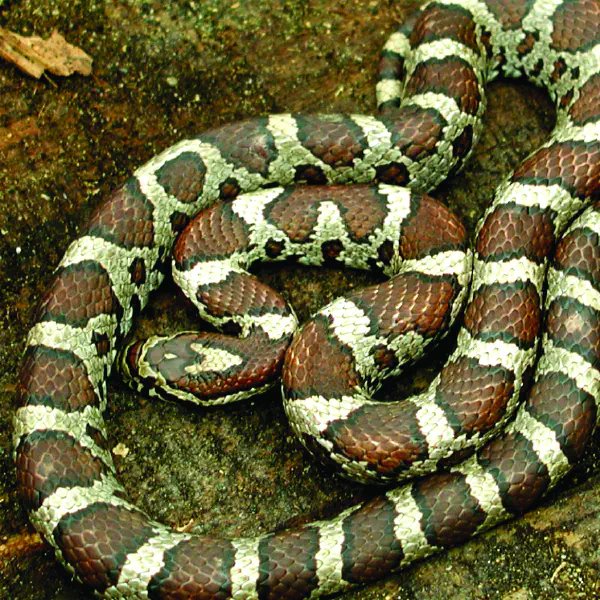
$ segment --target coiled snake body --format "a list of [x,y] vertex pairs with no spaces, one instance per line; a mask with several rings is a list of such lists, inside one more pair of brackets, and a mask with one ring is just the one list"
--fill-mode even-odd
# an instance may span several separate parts
[[[22,405],[14,418],[18,489],[34,523],[75,577],[105,598],[312,598],[380,578],[418,559],[456,544],[531,506],[561,479],[582,453],[595,427],[599,391],[600,245],[600,4],[597,0],[515,1],[442,0],[428,5],[386,43],[378,86],[380,115],[274,115],[225,126],[177,144],[145,164],[95,212],[82,236],[69,247],[31,330],[19,382]],[[253,259],[298,257],[312,265],[332,260],[363,268],[373,265],[392,276],[390,281],[332,303],[296,334],[285,356],[283,384],[287,415],[305,445],[345,475],[365,481],[395,481],[440,467],[441,471],[396,488],[329,521],[261,537],[226,540],[173,532],[131,505],[115,477],[102,414],[106,404],[106,377],[135,315],[159,283],[176,236],[204,209],[180,238],[174,252],[174,275],[206,317],[242,335],[229,342],[218,336],[180,339],[189,355],[202,357],[184,371],[168,340],[133,344],[124,355],[124,365],[148,387],[149,372],[163,370],[152,390],[159,395],[168,385],[181,396],[180,381],[196,374],[196,402],[214,394],[222,402],[273,383],[296,323],[292,313],[244,270]],[[550,140],[502,183],[480,223],[472,255],[467,249],[461,225],[421,192],[433,188],[466,159],[481,130],[486,82],[499,75],[522,75],[547,88],[557,105],[557,124]],[[428,391],[401,403],[374,403],[370,397],[381,375],[393,373],[423,348],[458,311],[472,262],[473,277],[456,349]],[[292,183],[336,184],[331,188],[289,188]],[[277,355],[272,363],[262,360],[264,347]]]

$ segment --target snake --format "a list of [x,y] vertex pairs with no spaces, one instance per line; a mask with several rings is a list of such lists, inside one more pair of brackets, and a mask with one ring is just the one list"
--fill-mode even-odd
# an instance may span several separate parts
[[[459,543],[531,508],[567,474],[584,452],[596,425],[600,389],[600,2],[589,0],[433,0],[398,28],[384,45],[377,84],[378,112],[374,115],[269,115],[219,127],[173,145],[142,166],[100,206],[62,258],[28,335],[18,383],[19,405],[13,423],[18,492],[32,523],[75,579],[102,598],[192,600],[317,598],[370,582]],[[106,434],[107,377],[117,361],[136,387],[158,396],[175,395],[204,405],[212,395],[219,404],[249,396],[281,380],[286,414],[304,446],[343,476],[385,486],[380,495],[331,519],[251,538],[222,539],[170,530],[131,504],[117,478]],[[548,141],[501,182],[479,223],[471,248],[457,219],[426,193],[461,168],[481,132],[488,82],[498,77],[524,77],[547,90],[556,106],[556,124]],[[311,264],[335,263],[380,270],[390,279],[332,302],[298,330],[294,313],[246,270],[254,260],[285,260]],[[125,342],[133,320],[163,279],[173,252],[173,275],[203,315],[225,332]],[[380,377],[396,373],[442,336],[466,302],[454,350],[428,390],[397,403],[374,400]]]

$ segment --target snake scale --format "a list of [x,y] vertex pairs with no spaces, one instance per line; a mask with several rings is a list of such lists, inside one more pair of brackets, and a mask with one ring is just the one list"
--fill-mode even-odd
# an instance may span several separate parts
[[[81,236],[67,249],[29,335],[19,381],[20,407],[15,416],[15,454],[20,495],[33,521],[65,567],[82,583],[104,598],[197,599],[295,599],[323,596],[372,580],[454,545],[532,506],[565,475],[583,452],[595,426],[600,395],[600,3],[595,0],[439,0],[429,4],[391,36],[384,49],[378,84],[379,115],[271,115],[217,128],[173,146],[144,165],[95,212]],[[273,384],[284,360],[282,383],[286,413],[304,445],[346,476],[368,482],[390,482],[439,469],[328,520],[260,537],[227,540],[176,532],[152,520],[129,502],[115,475],[102,414],[107,402],[106,380],[133,319],[162,280],[175,240],[185,228],[174,249],[173,274],[207,318],[239,338],[178,336],[193,365],[182,369],[200,404],[212,394],[222,403]],[[501,183],[480,222],[472,253],[453,215],[424,194],[460,168],[481,132],[486,83],[499,76],[522,76],[547,89],[556,104],[557,122],[550,140]],[[376,267],[391,277],[387,282],[333,302],[294,335],[295,317],[278,298],[244,271],[253,260],[288,258],[311,264],[338,262],[359,268]],[[392,374],[442,333],[467,298],[455,352],[427,391],[398,404],[372,401],[380,376]],[[160,396],[168,385],[181,396],[182,365],[170,339],[133,343],[122,357],[126,372],[142,377],[138,385]],[[257,357],[266,347],[276,357],[268,363]],[[215,372],[222,366],[236,380]]]

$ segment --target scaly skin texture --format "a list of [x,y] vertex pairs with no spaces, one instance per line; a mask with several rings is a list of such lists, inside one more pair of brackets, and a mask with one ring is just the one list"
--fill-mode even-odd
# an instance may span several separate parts
[[[345,183],[370,179],[425,188],[435,185],[466,156],[477,135],[485,98],[478,82],[493,77],[498,63],[508,75],[523,69],[530,78],[549,87],[558,104],[558,125],[551,143],[534,155],[501,186],[482,223],[494,240],[475,256],[475,277],[466,319],[451,362],[471,373],[475,358],[510,388],[502,414],[515,409],[536,352],[530,332],[537,327],[517,299],[540,310],[543,263],[530,239],[546,234],[543,246],[551,246],[559,229],[598,190],[598,140],[596,118],[597,26],[568,27],[576,13],[584,23],[598,23],[598,3],[583,1],[552,7],[542,1],[505,13],[492,2],[488,14],[481,6],[467,2],[431,7],[409,39],[401,32],[387,46],[388,69],[407,72],[411,107],[394,112],[396,83],[384,76],[378,88],[385,115],[381,121],[367,117],[309,119],[283,115],[227,126],[171,148],[148,163],[94,215],[86,232],[68,250],[30,336],[20,388],[24,403],[15,420],[17,471],[23,499],[35,524],[78,578],[107,597],[194,598],[246,597],[301,598],[332,593],[355,583],[362,583],[467,538],[532,503],[564,475],[595,420],[596,374],[592,340],[595,314],[594,275],[579,268],[553,269],[547,303],[550,313],[545,348],[533,394],[504,433],[460,466],[402,487],[330,521],[271,536],[225,542],[172,533],[129,505],[111,471],[112,464],[103,444],[104,378],[133,316],[158,282],[173,236],[198,207],[192,200],[198,192],[201,204],[275,182]],[[411,464],[418,473],[424,463],[444,461],[433,436],[484,439],[485,430],[469,436],[461,399],[469,390],[456,389],[449,364],[427,397],[414,401],[412,434],[416,437],[418,459]],[[339,438],[340,424],[362,420],[368,428],[377,414],[339,402],[339,418],[331,422],[320,407],[322,394],[303,389],[291,396],[294,427],[305,436],[320,431],[327,452]],[[92,268],[92,290],[107,276],[116,301],[109,306],[89,304],[85,292],[61,313],[55,300],[73,272]],[[501,207],[513,207],[515,216],[542,213],[543,227],[518,228],[509,246],[496,242]],[[313,140],[332,136],[326,131],[333,120],[354,143],[350,155],[317,151]],[[389,460],[357,460],[347,454],[337,463],[349,474],[378,472]],[[502,32],[494,16],[512,26],[511,19],[523,20],[524,32],[504,35],[506,61],[494,62]],[[336,308],[329,313],[336,337],[354,352],[360,341],[336,327],[344,317]],[[492,58],[488,66],[473,53],[473,35]],[[297,418],[311,403],[317,410],[309,426]],[[78,371],[81,380],[61,388],[64,373]],[[596,228],[593,211],[583,223],[584,236]],[[567,397],[550,398],[536,390],[554,389]],[[464,12],[474,11],[476,26],[464,21]],[[359,312],[353,302],[341,312]],[[578,48],[587,60],[572,57]],[[544,25],[556,22],[550,36]],[[302,363],[296,352],[289,364]],[[580,431],[573,422],[588,424]]]

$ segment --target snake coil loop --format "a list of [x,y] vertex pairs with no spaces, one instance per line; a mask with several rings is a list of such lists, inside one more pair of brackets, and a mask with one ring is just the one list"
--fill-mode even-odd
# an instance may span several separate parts
[[[456,544],[528,508],[559,481],[582,454],[597,422],[600,372],[600,3],[596,0],[436,0],[390,37],[384,49],[378,86],[379,115],[271,115],[217,128],[168,149],[143,166],[95,212],[81,236],[67,249],[29,335],[18,387],[22,403],[15,416],[15,451],[19,492],[32,520],[67,569],[101,597],[131,599],[315,598],[378,579],[416,560]],[[174,249],[174,274],[205,316],[240,333],[241,338],[179,338],[193,362],[182,379],[197,375],[195,401],[203,403],[216,386],[218,402],[241,397],[273,383],[286,352],[283,380],[286,411],[303,444],[347,475],[366,481],[390,481],[443,468],[329,520],[259,537],[226,540],[175,532],[155,522],[127,501],[106,445],[106,378],[135,316],[162,280],[162,269],[179,233],[190,224]],[[486,83],[498,76],[524,76],[547,89],[557,106],[557,123],[550,140],[503,181],[479,224],[471,255],[461,225],[424,194],[462,166],[481,132]],[[382,285],[354,293],[325,308],[288,343],[296,324],[292,313],[244,270],[252,260],[294,257],[313,265],[332,260],[360,268],[375,266],[393,277]],[[398,404],[375,403],[369,398],[381,374],[393,373],[457,314],[464,296],[467,302],[455,352],[427,391]],[[123,362],[148,388],[151,371],[163,369],[152,389],[158,396],[169,386],[180,395],[181,365],[168,340],[132,344]],[[264,348],[277,355],[273,362],[263,360]],[[425,308],[424,298],[434,297],[436,309]],[[472,279],[468,293],[464,291],[472,264]],[[317,187],[289,187],[306,182]]]

